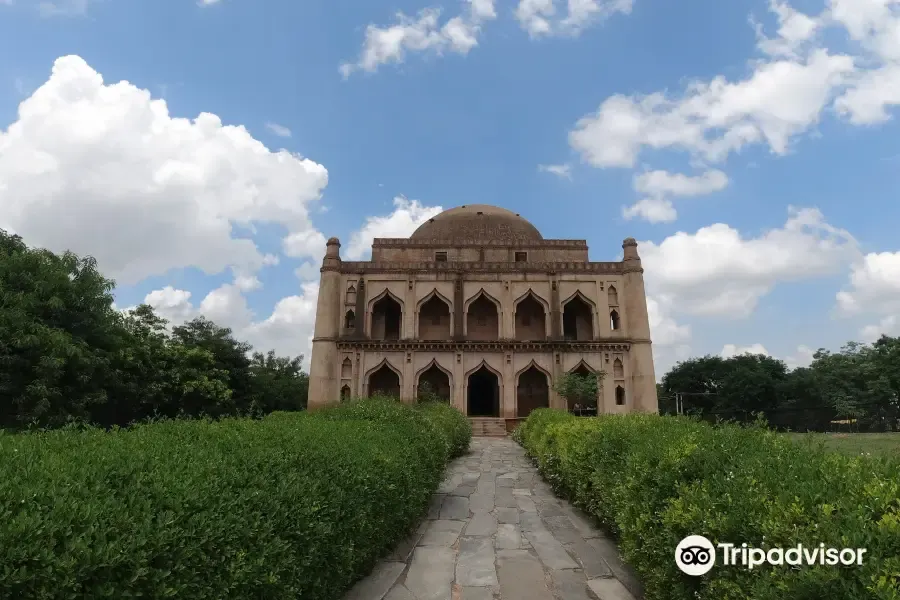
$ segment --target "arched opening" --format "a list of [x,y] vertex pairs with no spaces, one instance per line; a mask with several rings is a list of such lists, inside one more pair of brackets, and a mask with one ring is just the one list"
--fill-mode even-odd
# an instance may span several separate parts
[[[569,411],[581,416],[596,416],[598,412],[597,406],[601,393],[600,383],[598,380],[597,393],[597,398],[592,399],[567,398],[567,407]],[[574,375],[585,378],[597,378],[596,373],[591,370],[582,362],[576,368],[569,371],[569,375]]]
[[417,388],[417,398],[421,400],[431,394],[436,396],[447,402],[450,401],[451,388],[449,375],[441,369],[436,364],[432,364],[429,368],[424,371],[419,377]]
[[341,389],[340,394],[340,398],[342,402],[346,401],[350,399],[351,391],[349,385],[344,385]]
[[624,378],[624,370],[622,361],[620,359],[616,358],[614,362],[613,370],[615,379],[620,379]]
[[342,363],[341,368],[341,378],[345,379],[349,379],[352,375],[352,363],[349,358],[345,358]]
[[483,295],[481,295],[469,305],[467,312],[467,338],[473,340],[497,340],[499,337],[499,318],[497,308],[495,304]]
[[610,326],[611,330],[615,331],[619,329],[620,325],[620,318],[618,313],[615,309],[610,312]]
[[547,375],[541,371],[533,365],[519,375],[517,387],[517,416],[521,418],[527,417],[535,408],[549,408],[549,387]]
[[355,330],[355,314],[353,310],[348,310],[345,314],[345,318],[344,327],[349,331]]
[[396,300],[389,295],[386,295],[374,304],[372,314],[372,338],[376,340],[399,340],[400,336],[402,316],[402,307]]
[[467,392],[467,416],[500,417],[500,410],[499,381],[497,375],[483,365],[468,377]]
[[400,378],[398,374],[386,364],[384,364],[369,376],[368,393],[370,397],[378,395],[400,398]]
[[626,395],[624,387],[620,385],[617,385],[615,391],[616,405],[623,406],[626,402]]
[[346,293],[345,303],[352,305],[356,303],[356,289],[353,284],[350,284]]
[[565,339],[571,341],[587,341],[593,339],[592,311],[590,305],[579,296],[577,295],[565,304],[563,312],[563,331]]
[[613,286],[608,287],[608,302],[609,306],[618,306],[618,296],[616,288]]
[[516,305],[515,320],[515,339],[521,341],[542,340],[546,339],[546,314],[543,306],[531,293]]
[[429,300],[422,304],[419,310],[419,339],[426,340],[447,340],[451,339],[450,306],[435,294]]

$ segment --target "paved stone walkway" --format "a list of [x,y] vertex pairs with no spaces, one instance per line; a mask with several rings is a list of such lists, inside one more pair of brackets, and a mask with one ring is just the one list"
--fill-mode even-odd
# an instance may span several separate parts
[[452,463],[421,527],[346,596],[346,600],[633,600],[640,597],[640,586],[630,569],[621,561],[615,544],[595,528],[582,512],[554,496],[548,485],[543,482],[519,445],[507,438],[474,438],[468,454]]

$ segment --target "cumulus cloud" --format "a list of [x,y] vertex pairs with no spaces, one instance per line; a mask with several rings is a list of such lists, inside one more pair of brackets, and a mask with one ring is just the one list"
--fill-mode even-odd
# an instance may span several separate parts
[[678,232],[659,243],[643,242],[639,245],[649,294],[668,297],[670,305],[690,314],[740,318],[749,316],[757,306],[759,300],[781,282],[797,281],[839,273],[859,257],[857,242],[849,233],[828,224],[818,209],[799,209],[791,207],[784,227],[770,230],[755,238],[745,238],[736,229],[721,223],[703,227],[693,234]]
[[849,285],[846,289],[839,291],[836,296],[838,313],[843,316],[868,315],[881,319],[876,323],[867,325],[859,332],[865,341],[874,341],[883,334],[892,335],[900,334],[900,252],[868,253],[852,266]]
[[533,38],[556,35],[577,36],[586,28],[617,13],[629,14],[633,6],[633,0],[567,0],[565,13],[560,15],[557,10],[558,0],[520,0],[514,13],[521,26]]
[[[692,160],[711,164],[724,163],[730,155],[750,145],[765,145],[776,156],[790,152],[794,138],[813,129],[829,110],[858,125],[878,124],[890,118],[889,109],[900,104],[900,3],[893,0],[828,0],[818,15],[805,14],[783,0],[770,0],[769,8],[778,27],[771,37],[756,20],[759,56],[749,63],[749,75],[733,81],[723,76],[691,81],[679,95],[661,91],[632,95],[616,94],[604,100],[596,111],[579,119],[569,134],[569,144],[587,164],[601,168],[633,168],[644,151],[668,150],[687,154]],[[672,220],[677,215],[668,196],[651,196],[626,209],[627,216],[659,221]],[[522,0],[535,7],[552,7],[550,0]]]
[[272,258],[262,254],[251,239],[235,237],[233,227],[262,222],[281,224],[290,232],[285,245],[294,249],[296,239],[314,239],[316,234],[308,215],[308,206],[319,198],[328,180],[327,170],[319,164],[286,151],[273,152],[252,137],[244,127],[224,125],[217,116],[204,112],[192,120],[170,116],[166,102],[125,81],[109,84],[79,56],[67,56],[56,60],[48,80],[19,105],[18,119],[0,134],[0,227],[15,231],[31,244],[57,251],[71,250],[96,257],[105,271],[121,284],[136,283],[149,276],[191,266],[213,274],[232,266],[249,273],[271,262]]
[[720,170],[711,169],[697,176],[692,176],[660,170],[650,171],[635,176],[633,184],[635,191],[647,197],[623,209],[623,217],[627,219],[640,217],[652,223],[675,221],[677,213],[669,197],[688,197],[708,194],[724,189],[728,184],[728,176]]
[[345,78],[357,71],[376,72],[379,66],[390,63],[403,63],[408,53],[429,52],[439,55],[448,52],[465,55],[477,45],[483,24],[497,18],[493,0],[467,0],[467,10],[441,23],[441,10],[437,8],[428,8],[421,11],[413,18],[401,12],[396,14],[397,24],[385,27],[371,24],[367,26],[362,50],[357,62],[342,63],[339,70]]
[[408,237],[418,227],[443,210],[442,206],[426,206],[417,200],[410,200],[402,196],[398,196],[393,199],[394,210],[388,215],[369,217],[365,222],[361,229],[352,234],[344,256],[349,260],[360,260],[370,252],[371,245],[374,238],[397,238]]

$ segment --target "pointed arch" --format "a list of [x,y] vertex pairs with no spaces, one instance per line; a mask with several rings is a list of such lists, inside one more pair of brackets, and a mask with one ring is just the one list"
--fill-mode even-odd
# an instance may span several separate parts
[[570,302],[576,299],[576,297],[586,304],[595,311],[597,307],[596,303],[587,296],[580,290],[576,290],[576,291],[560,303],[562,308],[563,308]]
[[483,367],[497,376],[502,385],[502,375],[501,371],[495,368],[486,361],[486,359],[482,359],[480,363],[471,369],[465,372],[465,377],[468,378],[469,376]]
[[494,297],[490,294],[482,287],[477,292],[464,302],[464,312],[467,312],[470,305],[475,301],[482,296],[494,304],[499,314],[501,308],[501,304],[499,300]]
[[467,372],[465,377],[466,393],[466,413],[470,416],[500,417],[501,413],[501,402],[503,386],[501,373],[489,365],[483,358],[479,365]]
[[596,311],[596,304],[583,294],[580,290],[576,290],[569,298],[562,303],[562,322],[564,339],[572,341],[587,341],[594,339],[594,315]]
[[548,381],[552,380],[552,376],[550,372],[539,364],[533,359],[525,366],[525,367],[516,372],[515,376],[517,383],[519,377],[526,371],[531,368],[534,368],[541,372],[548,377]]
[[549,314],[551,310],[549,302],[544,299],[531,288],[529,288],[525,293],[520,296],[514,301],[513,306],[517,307],[520,302],[524,301],[527,297],[532,296],[538,303],[542,305],[546,313]]
[[345,314],[344,323],[344,328],[349,331],[355,330],[356,324],[356,317],[355,313],[352,309],[348,309]]
[[613,371],[615,379],[624,379],[624,366],[622,360],[619,358],[615,358],[613,365]]
[[516,299],[513,305],[514,339],[521,341],[528,341],[545,340],[549,334],[548,326],[549,322],[549,304],[530,288],[526,293]]
[[348,379],[352,377],[352,361],[348,358],[344,358],[341,365],[341,379]]
[[574,373],[577,371],[584,370],[592,374],[597,375],[599,371],[593,367],[582,358],[573,368],[568,370],[567,373]]
[[607,291],[608,299],[608,303],[610,307],[618,306],[618,293],[615,285],[610,285]]
[[402,326],[404,306],[403,301],[386,288],[368,302],[369,324],[369,334],[372,339],[381,340],[399,340],[402,336]]
[[453,304],[451,300],[445,296],[435,287],[433,290],[417,301],[416,306],[417,311],[421,309],[422,305],[429,301],[433,298],[436,297],[445,303],[452,312]]
[[[453,303],[435,288],[424,297],[417,302],[416,307],[415,320],[416,338],[428,340],[451,340],[454,323]],[[441,309],[437,304],[442,304],[445,310]]]
[[341,387],[340,394],[340,398],[342,402],[350,399],[351,395],[351,390],[349,385],[346,384]]
[[[436,359],[432,359],[429,363],[415,374],[415,388],[418,396],[423,386],[423,377],[428,380],[426,383],[430,384],[434,393],[443,398],[449,402],[451,398],[453,386],[453,376],[451,371],[441,365]],[[442,374],[444,377],[437,377],[433,376],[436,372]]]
[[621,319],[618,311],[614,309],[610,313],[610,327],[611,331],[616,331],[620,329],[621,325]]
[[467,338],[475,340],[498,340],[500,336],[500,302],[491,296],[483,288],[465,303],[465,316],[464,331]]
[[[400,370],[393,366],[389,360],[385,358],[377,365],[367,371],[365,378],[367,392],[367,396],[371,397],[374,392],[378,392],[393,396],[399,397],[402,389],[402,374]],[[384,379],[372,382],[374,376],[383,375],[378,379]],[[389,371],[395,377],[390,377],[385,373],[382,375],[385,370]]]
[[405,308],[402,300],[388,288],[384,288],[378,295],[373,297],[368,301],[367,306],[368,311],[371,312],[374,305],[378,302],[382,300],[386,297],[389,297],[400,305],[401,309]]
[[534,410],[538,408],[548,408],[551,377],[549,373],[532,359],[527,366],[516,374],[516,417],[525,418]]

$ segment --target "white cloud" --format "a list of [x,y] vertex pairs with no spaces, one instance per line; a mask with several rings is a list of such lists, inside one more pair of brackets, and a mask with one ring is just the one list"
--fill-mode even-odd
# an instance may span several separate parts
[[196,306],[192,305],[190,292],[169,287],[150,292],[143,302],[153,306],[157,313],[170,321],[171,325],[177,325],[201,315],[213,320],[219,325],[232,328],[235,338],[251,343],[256,351],[265,352],[272,348],[280,355],[304,355],[304,362],[308,368],[318,292],[318,281],[302,283],[300,294],[283,298],[276,304],[271,314],[266,319],[256,320],[236,285],[226,284],[212,291]]
[[815,278],[840,272],[859,256],[856,241],[849,233],[828,224],[817,209],[798,209],[790,207],[788,220],[782,228],[770,230],[755,238],[745,238],[733,227],[720,223],[701,228],[694,234],[679,232],[658,243],[643,242],[639,245],[649,295],[670,297],[672,305],[684,313],[739,318],[750,316],[761,297],[769,293],[777,283]]
[[[596,112],[579,119],[569,134],[569,144],[589,164],[599,168],[618,167],[633,168],[644,150],[667,150],[687,153],[692,160],[722,164],[729,156],[747,146],[765,144],[775,156],[788,153],[796,136],[812,131],[827,111],[833,111],[855,125],[877,124],[890,118],[889,109],[900,104],[900,3],[895,0],[826,0],[819,15],[804,14],[784,0],[768,1],[778,27],[772,37],[766,36],[762,27],[754,20],[761,57],[750,62],[748,77],[731,81],[722,76],[689,82],[681,94],[672,95],[661,91],[645,94],[612,96],[603,101]],[[664,196],[654,196],[625,210],[627,216],[674,220],[674,209]],[[548,0],[521,0],[520,9],[527,4],[529,14],[551,16],[553,4]]]
[[637,217],[643,218],[651,223],[673,222],[677,217],[677,212],[669,199],[663,198],[645,198],[628,207],[623,207],[622,214],[625,219],[631,219]]
[[212,274],[233,266],[246,275],[274,260],[260,252],[252,240],[233,236],[233,225],[249,228],[256,222],[278,223],[289,231],[285,246],[294,249],[296,240],[320,240],[308,217],[308,208],[327,186],[328,174],[324,166],[285,151],[272,152],[240,126],[225,126],[217,116],[204,112],[193,120],[171,117],[165,102],[127,82],[105,84],[100,74],[75,55],[56,60],[50,78],[19,106],[18,119],[5,131],[0,130],[0,227],[22,234],[29,244],[96,257],[102,270],[122,284],[137,283],[147,277],[190,266]]
[[720,354],[721,358],[729,358],[746,354],[762,354],[770,357],[770,354],[762,344],[757,343],[747,346],[737,346],[733,344],[725,344]]
[[692,176],[660,170],[646,172],[635,176],[633,183],[635,191],[647,197],[628,207],[623,208],[623,216],[627,219],[639,216],[653,223],[674,221],[678,215],[669,197],[685,197],[709,194],[724,189],[728,184],[728,177],[724,172],[712,169],[697,176]]
[[537,166],[540,172],[546,172],[558,176],[558,177],[571,180],[572,179],[571,172],[571,166],[567,164],[547,165],[542,164]]
[[799,345],[796,350],[795,353],[785,358],[784,360],[788,368],[792,369],[811,366],[816,350],[810,348],[804,345]]
[[290,129],[282,125],[273,122],[269,122],[264,125],[270,132],[279,137],[285,138],[289,138],[292,134]]
[[441,206],[425,206],[417,200],[410,200],[402,196],[398,196],[393,199],[394,208],[393,212],[386,216],[369,217],[359,231],[352,234],[345,255],[348,260],[360,260],[369,253],[373,239],[377,237],[384,238],[397,238],[408,237],[418,227],[443,210]]
[[466,0],[469,10],[440,24],[441,10],[436,8],[423,9],[414,19],[401,12],[396,14],[397,23],[383,28],[373,24],[367,25],[363,49],[356,63],[343,63],[339,70],[345,78],[357,70],[375,72],[381,65],[391,63],[403,63],[409,52],[431,52],[438,55],[448,51],[465,55],[477,45],[483,24],[496,18],[493,0]]
[[767,143],[773,153],[786,154],[791,138],[814,125],[833,96],[835,87],[854,71],[852,57],[816,50],[805,61],[779,60],[760,65],[748,79],[733,83],[720,76],[709,82],[696,81],[690,85],[682,97],[673,99],[659,92],[644,96],[614,96],[603,102],[596,113],[580,119],[569,136],[570,145],[591,165],[599,167],[633,167],[643,148],[680,150],[711,162],[721,162],[731,153],[751,143]]
[[321,259],[325,252],[326,238],[321,232],[313,229],[297,232],[290,234],[283,239],[283,251],[288,256],[298,258],[313,257],[311,258]]
[[863,315],[874,316],[880,319],[877,323],[864,326],[860,331],[863,341],[873,342],[883,334],[890,335],[900,335],[900,251],[894,252],[870,253],[854,264],[851,270],[849,288],[838,292],[836,298],[838,313],[843,316]]
[[576,36],[588,27],[617,13],[629,14],[633,6],[633,0],[567,0],[565,16],[557,16],[557,0],[520,0],[514,13],[522,28],[535,38],[545,36],[559,35]]

